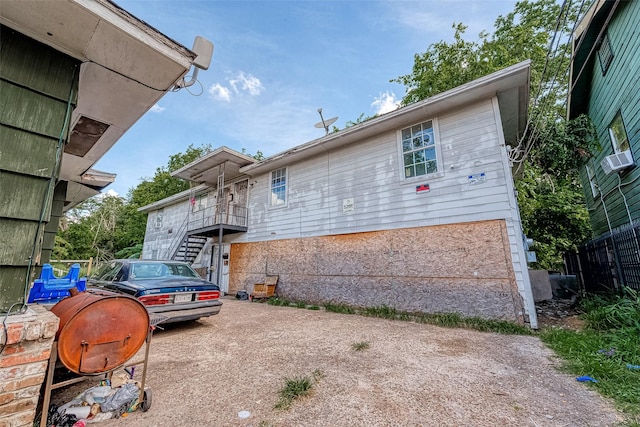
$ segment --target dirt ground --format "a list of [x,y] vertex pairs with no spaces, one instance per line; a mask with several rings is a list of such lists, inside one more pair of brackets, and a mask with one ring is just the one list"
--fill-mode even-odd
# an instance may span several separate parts
[[[108,420],[94,425],[111,427],[218,426],[548,426],[613,426],[623,420],[612,405],[585,384],[557,370],[559,362],[537,337],[513,336],[437,327],[429,325],[277,306],[225,298],[220,315],[194,322],[172,326],[155,334],[151,345],[147,384],[154,394],[151,409],[145,413],[137,411],[124,418]],[[288,410],[273,409],[286,377],[311,376],[318,369],[324,375],[314,386],[310,395],[294,403]],[[51,399],[59,404],[96,382],[86,382],[55,392]],[[369,348],[356,352],[353,343],[369,342]],[[249,411],[248,419],[238,416],[243,411]]]

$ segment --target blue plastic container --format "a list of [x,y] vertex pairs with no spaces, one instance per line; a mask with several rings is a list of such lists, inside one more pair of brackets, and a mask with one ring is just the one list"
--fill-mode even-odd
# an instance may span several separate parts
[[76,263],[72,265],[69,271],[65,276],[58,278],[54,275],[53,268],[50,264],[44,264],[41,273],[40,278],[35,280],[28,297],[28,303],[50,304],[54,304],[70,295],[69,289],[76,287],[81,292],[86,291],[86,277],[79,278],[80,270],[80,265]]

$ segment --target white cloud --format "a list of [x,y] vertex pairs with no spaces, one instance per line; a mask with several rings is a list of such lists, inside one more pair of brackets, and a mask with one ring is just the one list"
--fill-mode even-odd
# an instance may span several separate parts
[[159,113],[163,112],[166,108],[162,107],[157,104],[155,104],[151,107],[150,111],[155,113]]
[[396,96],[393,92],[386,91],[385,93],[381,93],[378,97],[374,98],[374,101],[370,104],[375,110],[378,115],[387,113],[396,110],[399,106],[399,101]]
[[254,96],[258,95],[265,90],[265,89],[260,80],[256,77],[250,74],[247,75],[243,72],[239,72],[236,78],[230,79],[229,78],[229,82],[234,89],[237,94],[240,90],[238,89],[249,92],[250,95]]
[[209,89],[208,92],[216,99],[228,102],[231,100],[231,96],[229,88],[223,86],[218,83],[214,83]]

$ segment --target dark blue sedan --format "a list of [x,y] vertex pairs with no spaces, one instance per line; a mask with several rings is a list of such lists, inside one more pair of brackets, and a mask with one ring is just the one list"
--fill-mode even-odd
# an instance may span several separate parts
[[150,314],[152,313],[166,319],[162,323],[187,321],[218,314],[221,308],[220,291],[218,285],[204,280],[186,263],[175,261],[164,261],[129,259],[110,261],[101,267],[88,281],[88,286],[127,294],[135,297],[144,304]]

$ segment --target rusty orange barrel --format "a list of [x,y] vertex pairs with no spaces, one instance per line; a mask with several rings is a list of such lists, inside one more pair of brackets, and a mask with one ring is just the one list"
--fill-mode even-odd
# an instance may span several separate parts
[[140,348],[145,342],[150,326],[149,316],[145,307],[135,298],[103,290],[90,290],[78,293],[74,288],[71,296],[62,300],[52,307],[51,311],[61,319],[56,337],[58,344],[58,358],[66,368],[77,374],[86,375],[100,374],[114,369],[125,364]]

